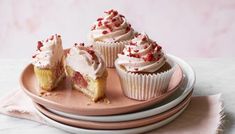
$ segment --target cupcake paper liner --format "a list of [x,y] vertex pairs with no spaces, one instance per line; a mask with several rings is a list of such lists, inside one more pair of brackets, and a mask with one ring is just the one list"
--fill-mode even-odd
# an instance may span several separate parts
[[116,70],[119,76],[123,92],[126,96],[132,99],[139,100],[147,100],[161,95],[165,93],[167,89],[171,78],[175,70],[175,63],[167,58],[167,64],[168,62],[171,66],[171,69],[165,71],[160,73],[154,74],[141,74],[129,72],[126,71],[117,64],[117,60],[116,59],[115,64]]
[[114,42],[116,43],[112,42],[105,42],[97,41],[93,43],[93,45],[95,49],[96,50],[101,53],[104,58],[105,64],[106,62],[106,67],[107,67],[111,68],[114,67],[114,63],[118,55],[119,52],[120,54],[123,50],[125,45],[129,43],[131,41],[129,40],[130,41]]

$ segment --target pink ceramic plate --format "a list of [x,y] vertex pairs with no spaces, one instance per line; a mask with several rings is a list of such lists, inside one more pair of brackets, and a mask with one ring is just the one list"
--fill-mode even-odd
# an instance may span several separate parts
[[180,84],[182,80],[183,76],[182,70],[178,65],[175,72],[173,75],[167,90],[167,92],[162,95],[152,99],[144,101],[139,101],[130,99],[123,95],[118,76],[117,75],[115,69],[108,69],[108,73],[107,86],[106,94],[107,98],[102,101],[95,103],[91,101],[88,97],[81,93],[77,90],[72,90],[69,80],[65,79],[64,81],[60,83],[58,87],[53,90],[52,92],[42,95],[38,92],[40,89],[37,82],[33,69],[33,65],[30,64],[24,69],[20,78],[20,83],[22,88],[25,92],[33,101],[42,105],[48,108],[54,109],[56,110],[74,114],[85,115],[111,115],[124,113],[136,111],[152,105],[157,103],[168,97],[177,90],[177,88]]
[[155,123],[170,117],[181,110],[182,109],[190,102],[192,93],[192,91],[181,103],[169,110],[163,113],[155,115],[150,117],[137,120],[128,121],[122,122],[98,122],[79,120],[73,119],[60,116],[49,111],[41,105],[34,103],[36,108],[42,113],[52,119],[59,122],[69,125],[82,128],[95,129],[125,129],[143,126]]

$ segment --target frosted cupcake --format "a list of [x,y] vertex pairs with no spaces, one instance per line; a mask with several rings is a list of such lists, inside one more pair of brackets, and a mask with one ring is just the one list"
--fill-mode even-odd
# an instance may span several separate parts
[[71,78],[73,87],[74,88],[80,91],[91,98],[91,100],[96,101],[104,97],[105,97],[105,92],[107,75],[108,75],[105,64],[100,54],[95,51],[94,51],[92,47],[85,47],[83,43],[79,44],[76,44],[72,47],[67,55],[66,60],[66,74]]
[[107,67],[114,67],[114,62],[117,57],[117,54],[121,52],[126,44],[134,37],[134,31],[131,26],[126,20],[125,17],[114,10],[109,10],[111,11],[104,12],[104,16],[97,19],[97,20],[92,27],[91,31],[89,35],[89,40],[94,44],[94,48],[98,51],[104,56],[104,60],[106,64]]
[[115,66],[120,78],[122,88],[125,95],[130,98],[138,100],[147,100],[156,97],[165,93],[170,81],[172,75],[174,71],[174,66],[175,66],[173,62],[168,60],[163,51],[161,46],[160,46],[155,42],[148,38],[147,34],[141,34],[137,33],[134,39],[127,45],[125,47],[122,53],[118,54],[118,58],[115,62]]
[[36,55],[32,56],[32,63],[34,66],[34,71],[40,87],[45,90],[49,91],[56,87],[65,75],[63,65],[63,55],[64,57],[63,50],[61,36],[56,34],[55,34],[43,41],[38,41],[37,45],[37,49],[35,54]]

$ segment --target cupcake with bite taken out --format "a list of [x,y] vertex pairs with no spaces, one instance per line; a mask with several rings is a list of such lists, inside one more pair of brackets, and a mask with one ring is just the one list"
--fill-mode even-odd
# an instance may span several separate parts
[[34,66],[34,71],[39,84],[40,88],[47,91],[51,91],[54,87],[55,88],[65,75],[63,65],[64,52],[63,51],[61,36],[56,34],[51,36],[45,40],[42,41],[38,41],[37,45],[37,49],[35,54],[36,55],[32,56],[32,63]]
[[66,72],[67,76],[71,78],[73,88],[77,89],[78,90],[87,96],[91,98],[91,100],[96,102],[97,101],[105,97],[106,81],[108,74],[105,64],[101,56],[98,52],[94,51],[92,47],[85,47],[83,43],[79,44],[75,44],[69,51],[69,52],[66,57]]
[[124,16],[120,14],[115,10],[111,10],[104,12],[104,16],[97,19],[97,20],[92,27],[91,31],[89,35],[89,40],[94,44],[94,48],[98,51],[104,56],[104,60],[106,64],[107,67],[114,67],[114,62],[117,57],[118,53],[122,52],[123,49],[125,45],[129,43],[129,42],[134,36],[134,31],[130,24],[127,22]]
[[165,93],[168,86],[171,78],[174,71],[175,66],[173,61],[170,61],[164,53],[161,46],[154,41],[150,39],[146,34],[142,33],[136,33],[134,39],[132,39],[130,43],[126,45],[122,53],[118,54],[118,58],[115,62],[115,66],[118,74],[120,78],[122,88],[125,95],[130,98],[138,100],[147,100],[156,97]]

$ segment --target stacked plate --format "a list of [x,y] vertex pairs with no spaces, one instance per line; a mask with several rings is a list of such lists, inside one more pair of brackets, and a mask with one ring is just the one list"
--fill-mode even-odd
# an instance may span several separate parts
[[166,93],[154,99],[145,101],[138,101],[129,99],[122,94],[122,92],[118,77],[114,69],[109,69],[109,75],[107,83],[107,89],[106,93],[107,97],[104,101],[96,103],[92,102],[85,96],[79,92],[71,88],[69,81],[66,80],[59,85],[56,89],[49,93],[39,94],[38,92],[39,88],[34,74],[32,65],[28,65],[23,72],[20,80],[22,88],[29,97],[33,100],[37,113],[50,124],[63,130],[75,133],[107,133],[111,134],[122,133],[141,133],[155,129],[164,125],[170,122],[180,115],[186,108],[190,102],[195,81],[195,74],[191,67],[184,61],[172,55],[167,56],[180,65],[176,70],[169,85]]

